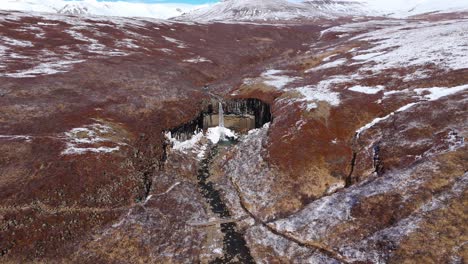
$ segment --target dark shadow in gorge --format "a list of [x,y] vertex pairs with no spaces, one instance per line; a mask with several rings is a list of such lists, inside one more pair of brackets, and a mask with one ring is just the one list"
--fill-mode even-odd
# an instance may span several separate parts
[[[219,191],[215,189],[214,184],[207,179],[210,177],[210,166],[213,159],[218,154],[218,146],[214,146],[207,155],[206,158],[201,161],[197,177],[200,190],[202,194],[209,204],[212,210],[219,218],[226,219],[231,217],[231,215],[228,208],[222,199]],[[237,225],[234,223],[223,223],[221,226],[221,231],[224,235],[223,244],[223,248],[224,254],[223,258],[217,258],[211,263],[232,263],[232,261],[237,261],[241,263],[255,263],[255,262],[250,253],[250,251],[242,234],[237,231]]]

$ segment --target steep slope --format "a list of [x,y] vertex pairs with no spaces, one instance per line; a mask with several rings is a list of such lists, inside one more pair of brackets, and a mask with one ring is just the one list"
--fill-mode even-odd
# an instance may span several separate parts
[[286,0],[226,0],[211,6],[195,10],[189,13],[176,18],[176,20],[199,21],[236,21],[271,20],[313,19],[329,17],[360,15],[365,14],[359,3],[355,2],[348,2],[328,0],[324,1],[309,1],[302,3],[291,2]]
[[3,0],[0,6],[0,9],[9,10],[30,11],[56,13],[74,15],[97,15],[112,16],[135,17],[144,17],[159,18],[163,19],[176,16],[196,8],[201,7],[195,5],[175,3],[158,3],[152,4],[125,2],[123,1],[111,2],[99,2],[95,0],[76,0],[72,1],[58,0]]
[[424,0],[418,2],[415,6],[408,10],[409,15],[414,15],[433,12],[445,12],[443,13],[452,12],[468,11],[468,1],[462,0],[441,1],[437,0]]
[[384,15],[401,18],[432,12],[454,12],[468,10],[468,1],[462,0],[445,1],[435,0],[394,0],[390,1],[384,0],[358,0],[369,10],[373,10],[379,14]]

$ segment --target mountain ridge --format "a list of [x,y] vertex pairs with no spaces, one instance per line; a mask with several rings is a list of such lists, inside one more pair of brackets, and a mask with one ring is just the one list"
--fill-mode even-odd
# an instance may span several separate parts
[[30,12],[42,12],[63,14],[70,15],[85,15],[108,16],[133,17],[145,17],[161,19],[168,19],[168,18],[180,15],[193,9],[202,7],[205,5],[196,5],[177,3],[152,3],[150,4],[134,2],[124,2],[120,1],[116,2],[99,2],[95,0],[76,0],[72,1],[56,0],[3,0],[0,10],[12,10]]
[[441,3],[437,0],[397,0],[390,2],[382,0],[307,0],[299,1],[277,0],[226,0],[213,4],[196,5],[177,3],[145,3],[116,1],[118,2],[99,2],[95,0],[75,0],[71,1],[59,0],[3,0],[0,10],[9,10],[56,13],[68,15],[87,15],[133,17],[146,17],[162,19],[169,19],[183,21],[198,21],[202,22],[215,21],[264,21],[310,19],[323,18],[334,18],[346,16],[381,16],[399,18],[403,18],[422,14],[438,12],[442,13],[462,11],[468,10],[468,3],[463,0],[456,0]]
[[292,2],[284,0],[263,0],[259,1],[245,0],[226,0],[208,7],[197,9],[173,19],[175,20],[198,21],[241,21],[264,20],[291,20],[300,19],[333,18],[345,16],[363,16],[368,14],[363,5],[356,1],[335,1],[333,0],[317,1]]

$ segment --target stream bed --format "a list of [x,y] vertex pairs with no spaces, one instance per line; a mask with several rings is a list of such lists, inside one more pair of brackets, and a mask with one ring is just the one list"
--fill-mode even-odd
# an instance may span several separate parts
[[[219,191],[215,189],[214,184],[208,180],[210,176],[210,167],[213,159],[217,154],[220,146],[216,145],[208,152],[205,158],[201,161],[197,176],[199,188],[201,193],[207,201],[213,213],[215,213],[219,218],[223,219],[230,218],[231,215],[226,205],[222,199]],[[223,258],[217,258],[211,263],[255,263],[246,244],[243,234],[237,231],[237,223],[223,223],[221,226],[221,231],[224,235],[223,244],[223,251],[224,255]]]

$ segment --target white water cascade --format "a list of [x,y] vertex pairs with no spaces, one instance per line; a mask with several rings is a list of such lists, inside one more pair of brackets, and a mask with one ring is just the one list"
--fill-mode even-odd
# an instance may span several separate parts
[[219,120],[220,136],[220,140],[225,140],[224,125],[224,114],[223,107],[221,102],[219,102]]

